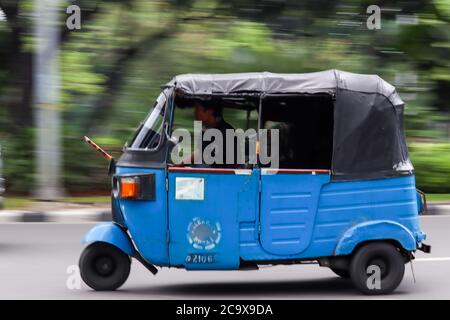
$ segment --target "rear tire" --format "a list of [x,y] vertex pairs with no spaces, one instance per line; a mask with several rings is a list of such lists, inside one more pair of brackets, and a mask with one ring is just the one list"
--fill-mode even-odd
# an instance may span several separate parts
[[129,277],[131,260],[129,256],[113,245],[102,242],[95,242],[87,247],[82,253],[80,257],[79,264],[81,277],[86,284],[93,289],[99,291],[111,291],[120,287]]
[[403,279],[405,266],[405,260],[401,252],[392,244],[380,242],[375,242],[364,245],[356,252],[351,260],[349,272],[352,280],[357,289],[363,293],[369,295],[378,295],[390,293],[397,288]]

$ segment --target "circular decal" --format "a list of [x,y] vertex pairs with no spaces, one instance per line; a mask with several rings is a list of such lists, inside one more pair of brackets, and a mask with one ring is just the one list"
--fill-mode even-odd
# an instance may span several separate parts
[[210,221],[199,218],[194,218],[188,226],[187,237],[189,242],[193,247],[197,249],[210,250],[214,248],[220,241],[221,237],[221,228],[219,222],[211,223]]

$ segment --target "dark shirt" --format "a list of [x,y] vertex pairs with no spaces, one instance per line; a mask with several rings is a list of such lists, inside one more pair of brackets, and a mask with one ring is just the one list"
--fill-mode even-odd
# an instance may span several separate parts
[[[221,132],[223,138],[222,143],[223,141],[223,150],[222,154],[223,156],[222,160],[222,164],[218,163],[214,163],[209,166],[216,168],[219,167],[223,168],[226,167],[232,167],[235,165],[233,164],[225,164],[226,162],[226,152],[227,140],[226,129],[230,129],[234,130],[234,128],[228,123],[224,120],[220,119],[215,128]],[[204,154],[204,150],[209,144],[214,142],[214,138],[210,141],[206,141],[202,140],[202,154]],[[236,147],[234,143],[234,150],[235,148],[234,156],[234,160],[233,160],[235,163],[236,155]],[[214,153],[213,151],[213,155],[214,157]]]

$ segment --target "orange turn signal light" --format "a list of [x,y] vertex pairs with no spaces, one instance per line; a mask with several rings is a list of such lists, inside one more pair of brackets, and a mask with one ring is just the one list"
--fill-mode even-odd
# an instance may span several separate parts
[[139,182],[138,178],[134,177],[123,177],[120,181],[120,197],[125,199],[136,198],[139,196]]

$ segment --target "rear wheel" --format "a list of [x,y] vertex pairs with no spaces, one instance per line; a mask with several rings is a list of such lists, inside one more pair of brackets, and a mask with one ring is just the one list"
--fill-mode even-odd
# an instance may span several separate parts
[[100,291],[114,290],[120,287],[127,279],[129,275],[131,260],[129,256],[113,245],[102,242],[97,242],[88,246],[82,253],[79,261],[80,273],[83,280],[88,286],[95,290]]
[[405,266],[405,260],[401,252],[393,244],[379,242],[375,242],[364,245],[356,252],[351,260],[349,272],[352,280],[354,284],[362,293],[370,295],[377,295],[390,293],[398,287],[403,278]]

